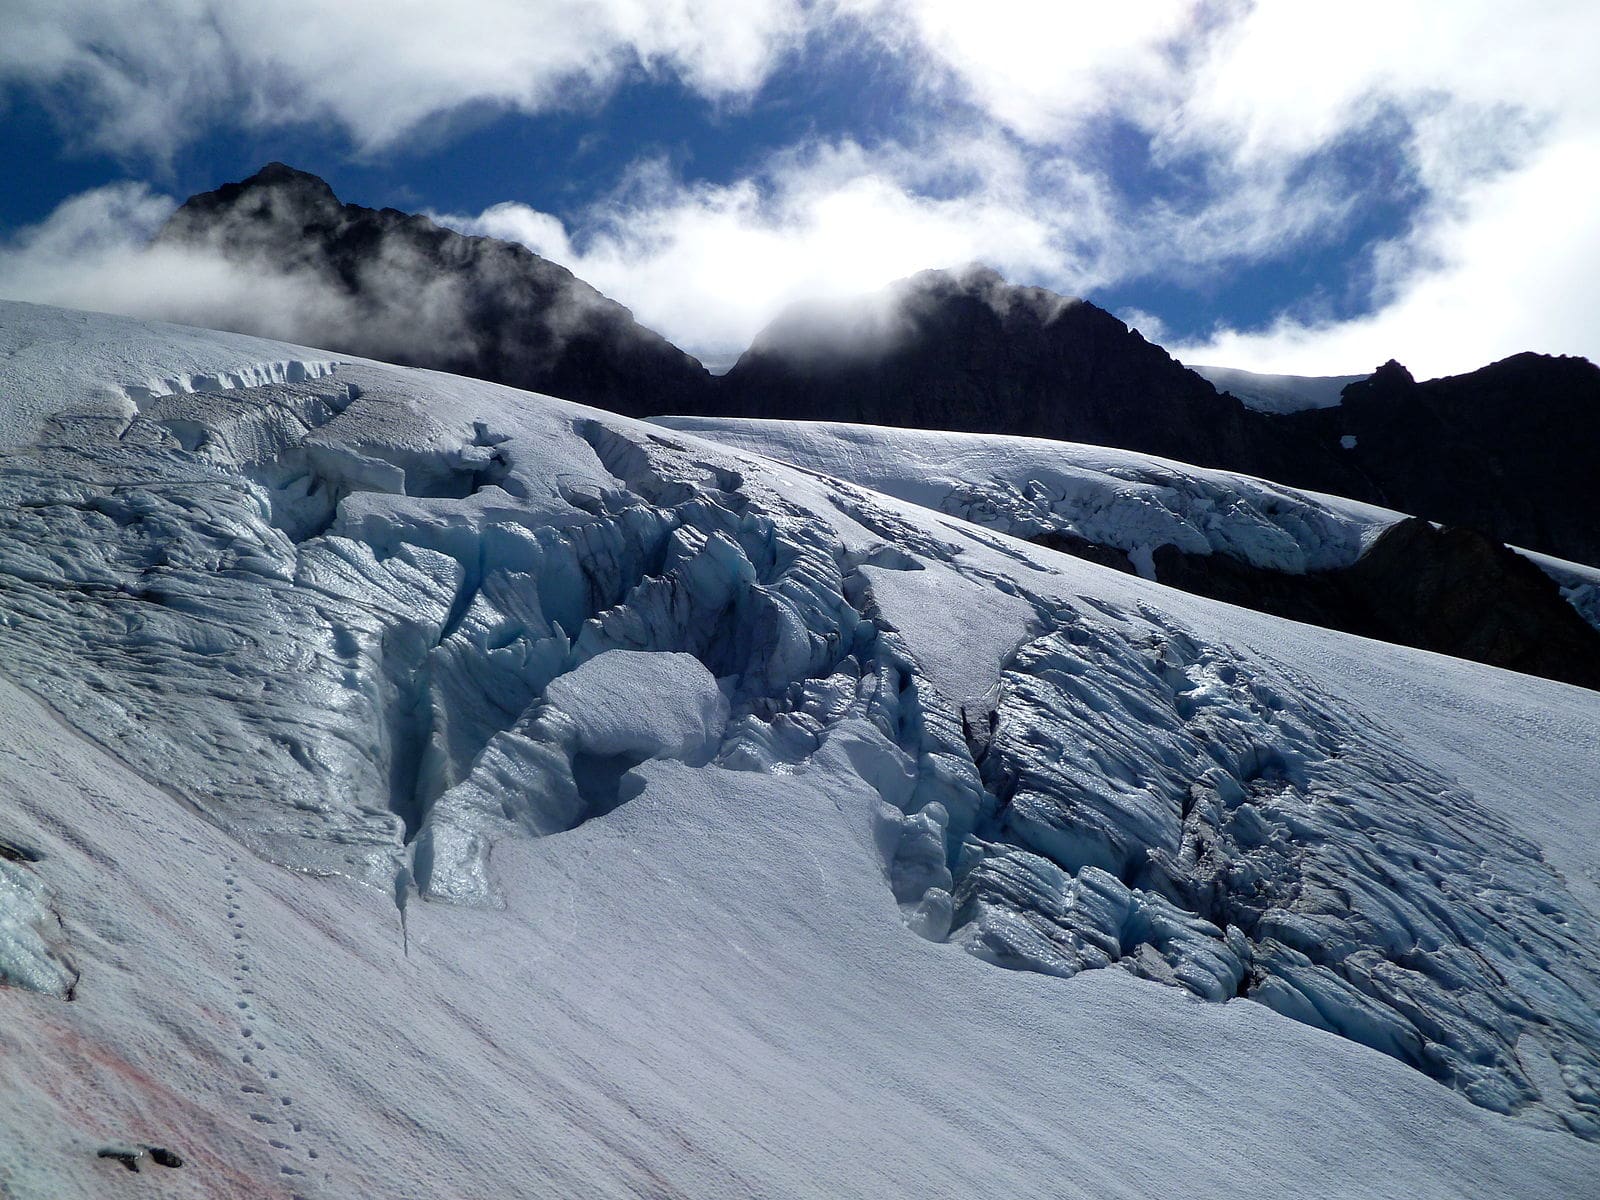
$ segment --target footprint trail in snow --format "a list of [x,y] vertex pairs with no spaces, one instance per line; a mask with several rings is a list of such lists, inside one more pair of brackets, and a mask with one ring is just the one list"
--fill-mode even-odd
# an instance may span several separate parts
[[310,1189],[319,1153],[305,1134],[304,1125],[279,1070],[272,1066],[273,1057],[268,1034],[269,1023],[260,1009],[253,978],[254,972],[236,857],[231,855],[223,878],[233,960],[232,976],[239,1059],[250,1079],[239,1087],[249,1107],[249,1119],[261,1127],[266,1141],[279,1157],[279,1174],[296,1190],[290,1193],[293,1200],[311,1200]]

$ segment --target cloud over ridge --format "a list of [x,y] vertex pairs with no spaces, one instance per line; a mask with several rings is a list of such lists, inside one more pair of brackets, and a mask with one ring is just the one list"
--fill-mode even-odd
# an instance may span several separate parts
[[[860,293],[921,268],[983,259],[1020,281],[1085,293],[1156,277],[1196,288],[1250,264],[1285,263],[1341,242],[1375,206],[1405,201],[1403,227],[1352,249],[1361,264],[1342,303],[1310,293],[1259,328],[1231,328],[1225,319],[1177,351],[1196,360],[1310,374],[1360,370],[1394,354],[1425,375],[1465,369],[1520,348],[1600,356],[1589,313],[1600,303],[1600,242],[1585,199],[1600,180],[1600,102],[1588,80],[1600,9],[1562,0],[1535,3],[1353,0],[1333,11],[1267,0],[1144,0],[1113,13],[1092,4],[1007,0],[977,7],[948,0],[540,0],[325,7],[301,0],[267,11],[210,0],[152,0],[136,13],[105,0],[20,0],[0,57],[0,85],[50,96],[86,146],[115,145],[155,162],[220,119],[264,130],[299,121],[333,122],[358,154],[404,145],[435,119],[478,106],[534,112],[584,109],[632,78],[669,79],[708,108],[753,102],[783,64],[841,37],[863,38],[908,66],[907,118],[894,136],[812,135],[766,149],[734,180],[707,182],[644,153],[610,193],[558,218],[510,198],[482,211],[439,215],[458,229],[520,239],[634,308],[643,321],[713,361],[736,352],[781,307],[799,298]],[[101,271],[93,236],[79,245],[82,268],[59,247],[64,228],[92,216],[137,228],[142,205],[127,193],[73,199],[44,227],[12,237],[0,263],[0,293],[40,298],[73,290],[50,276]],[[105,292],[107,303],[147,312],[131,282]],[[1376,154],[1394,165],[1382,178],[1370,168]],[[1144,182],[1130,186],[1125,159]]]

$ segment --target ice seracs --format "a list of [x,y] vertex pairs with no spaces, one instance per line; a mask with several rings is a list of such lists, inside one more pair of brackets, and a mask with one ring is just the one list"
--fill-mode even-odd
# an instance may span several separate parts
[[1038,439],[881,428],[843,424],[668,416],[656,422],[861,484],[1023,539],[1061,533],[1126,552],[1140,561],[1163,544],[1194,554],[1224,554],[1257,567],[1296,572],[1350,565],[1375,535],[1400,515],[1373,506],[1308,493],[1232,473],[1200,468],[1130,451]]
[[17,986],[48,995],[70,998],[77,976],[63,948],[66,937],[46,884],[32,868],[39,855],[25,847],[0,840],[0,986]]
[[[74,813],[97,811],[111,829],[148,817],[191,863],[224,843],[228,942],[254,929],[237,878],[270,895],[276,953],[341,964],[362,977],[345,1019],[397,1032],[368,1053],[384,1072],[445,1072],[414,1093],[431,1120],[460,1122],[440,1145],[463,1178],[509,1136],[466,1096],[578,1114],[550,1152],[572,1178],[618,1193],[638,1121],[718,1149],[658,1151],[653,1131],[638,1178],[754,1179],[756,1191],[833,1176],[833,1164],[784,1177],[765,1110],[747,1114],[762,1137],[734,1134],[734,1109],[784,1096],[784,1119],[808,1147],[821,1145],[827,1107],[801,1097],[847,1093],[943,1170],[980,1161],[1018,1187],[1039,1179],[1041,1147],[1112,1129],[1086,1075],[1034,1070],[1086,1037],[1082,1070],[1166,1089],[1175,1130],[1208,1122],[1188,1094],[1228,1079],[1231,1120],[1298,1161],[1304,1177],[1321,1136],[1284,1111],[1240,1098],[1270,1092],[1283,1065],[1314,1046],[1343,1064],[1325,1085],[1384,1138],[1403,1136],[1419,1105],[1442,1131],[1476,1147],[1500,1148],[1531,1195],[1581,1177],[1600,1133],[1600,979],[1595,915],[1562,872],[1596,865],[1583,846],[1556,846],[1539,814],[1586,802],[1581,781],[1600,767],[1575,733],[1600,716],[1600,697],[1398,649],[1371,665],[1364,645],[1342,636],[1230,609],[894,497],[674,431],[471,380],[368,363],[210,392],[172,389],[130,412],[73,404],[76,391],[0,457],[0,662],[81,737],[85,779],[114,754],[138,811],[72,780]],[[1321,506],[1173,466],[1162,482],[1115,465],[1054,481],[1032,511],[1277,560],[1351,554],[1370,525],[1359,507]],[[128,983],[87,916],[63,918],[58,942],[0,938],[0,970],[50,983],[51,961],[82,973],[95,997]],[[62,912],[99,912],[62,881],[139,877],[136,865],[82,856],[37,815],[51,810],[30,757],[26,810],[56,857],[0,865],[36,875]],[[283,1043],[313,1048],[319,1015],[236,950],[240,1013],[275,995]],[[393,1130],[384,1099],[398,1076],[385,1073],[341,1058],[344,1083],[364,1097],[331,1125]],[[1151,1153],[1185,1172],[1209,1172],[1209,1140],[1162,1134]],[[1425,1153],[1362,1163],[1355,1192],[1418,1177]],[[850,1167],[908,1195],[928,1182],[904,1156]],[[1523,771],[1503,736],[1521,703],[1542,723],[1515,748],[1537,747],[1547,768]],[[970,1115],[1032,1167],[1013,1179],[964,1132]],[[409,960],[374,913],[408,896]],[[15,341],[58,315],[7,308],[0,329]],[[128,334],[125,357],[160,366],[159,328]],[[39,890],[18,925],[52,935]],[[1440,712],[1469,723],[1466,746],[1429,723]],[[245,1087],[263,1088],[252,1015]],[[296,1049],[295,1070],[321,1079],[313,1049]],[[115,1028],[116,1006],[71,1008]],[[960,1095],[961,1120],[927,1117]]]

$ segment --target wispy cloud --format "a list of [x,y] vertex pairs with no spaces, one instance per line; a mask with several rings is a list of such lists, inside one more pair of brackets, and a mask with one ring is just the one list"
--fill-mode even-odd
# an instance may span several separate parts
[[1383,256],[1376,291],[1381,298],[1371,313],[1342,323],[1284,318],[1261,330],[1218,329],[1209,338],[1171,349],[1184,361],[1231,363],[1271,372],[1330,374],[1369,369],[1391,357],[1401,358],[1419,377],[1463,372],[1516,352],[1578,353],[1600,362],[1600,338],[1592,315],[1600,308],[1600,230],[1591,201],[1600,178],[1600,138],[1573,137],[1549,144],[1519,169],[1479,183],[1443,202],[1410,236]]
[[473,335],[464,317],[459,281],[421,269],[404,241],[385,242],[362,268],[364,291],[378,302],[365,301],[309,266],[244,262],[203,246],[151,242],[177,203],[141,184],[118,184],[86,192],[65,202],[47,220],[0,245],[0,297],[125,314],[256,334],[308,345],[334,344],[377,357],[402,357],[422,340],[439,352],[470,349]]
[[9,0],[0,45],[0,81],[41,88],[71,117],[70,128],[89,145],[115,153],[166,155],[221,121],[260,129],[313,120],[338,123],[364,151],[393,145],[429,120],[473,104],[537,111],[578,107],[602,95],[630,73],[670,76],[712,100],[738,99],[759,87],[776,61],[801,40],[818,10],[797,0],[465,0],[447,5],[433,0],[277,0],[267,5],[219,0]]
[[[0,48],[0,81],[48,95],[84,141],[159,157],[226,118],[259,129],[296,121],[333,122],[359,152],[400,144],[431,120],[478,105],[526,110],[583,107],[640,73],[671,78],[714,104],[753,98],[781,62],[844,30],[874,40],[906,66],[919,129],[889,141],[844,136],[773,147],[741,178],[715,185],[680,176],[654,158],[639,161],[611,195],[562,221],[515,201],[443,218],[463,229],[514,238],[567,265],[693,351],[725,358],[789,301],[866,290],[924,267],[984,259],[1023,281],[1079,292],[1150,276],[1200,287],[1248,264],[1281,263],[1341,241],[1363,213],[1403,186],[1410,224],[1385,242],[1363,247],[1356,320],[1330,321],[1300,305],[1261,328],[1232,328],[1221,313],[1213,335],[1181,350],[1206,359],[1287,371],[1357,371],[1395,354],[1423,373],[1466,369],[1493,355],[1527,347],[1600,356],[1600,335],[1584,317],[1600,306],[1600,249],[1585,199],[1600,181],[1600,93],[1589,83],[1600,8],[1570,0],[1352,0],[1333,9],[1260,0],[1144,0],[1117,8],[1051,0],[487,0],[250,6],[207,0],[152,0],[136,7],[98,0],[16,0]],[[126,271],[114,287],[68,285],[74,261],[88,280],[119,252],[86,245],[78,259],[48,249],[72,214],[65,208],[46,229],[15,239],[0,267],[0,288],[42,297],[94,293],[104,306],[169,314],[178,298]],[[99,197],[104,222],[149,223],[130,193]],[[1133,154],[1147,187],[1129,185],[1116,154]],[[1374,149],[1396,164],[1391,178],[1365,173]],[[1130,150],[1107,150],[1108,130],[1119,130]],[[32,265],[55,254],[54,273]]]

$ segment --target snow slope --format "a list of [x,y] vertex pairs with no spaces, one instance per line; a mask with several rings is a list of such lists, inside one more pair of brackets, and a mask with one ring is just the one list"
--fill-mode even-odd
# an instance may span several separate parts
[[1010,436],[936,432],[837,423],[664,416],[654,422],[858,484],[1023,539],[1054,531],[1126,551],[1148,577],[1150,552],[1166,543],[1192,554],[1227,554],[1254,566],[1296,573],[1350,565],[1382,530],[1403,515],[1364,503],[1291,488],[1250,477],[1107,447]]
[[[1153,551],[1169,544],[1189,554],[1223,554],[1259,568],[1295,574],[1350,566],[1384,529],[1406,514],[1352,500],[1120,449],[1013,436],[938,432],[836,423],[668,416],[652,422],[865,486],[1024,540],[1055,532],[1124,551],[1144,577],[1154,578]],[[1586,621],[1600,629],[1600,569],[1513,547],[1554,579],[1565,597]]]
[[133,416],[138,399],[171,392],[210,391],[242,385],[300,380],[328,373],[338,356],[250,336],[138,320],[111,314],[94,313],[0,300],[6,319],[4,357],[0,359],[0,446],[13,447],[31,441],[44,420],[68,408],[78,412]]
[[[44,414],[0,459],[0,703],[9,737],[0,746],[0,973],[0,1184],[11,1196],[97,1196],[152,1186],[174,1196],[781,1195],[1346,1196],[1581,1195],[1596,1176],[1599,850],[1571,833],[1592,823],[1600,695],[1245,613],[1013,540],[860,487],[658,428],[476,381],[349,361],[317,376],[208,392],[148,388],[208,360],[189,347],[164,364],[166,328],[125,323],[96,333],[108,357],[14,353],[7,381]],[[0,353],[70,319],[50,310],[1,306]],[[209,366],[325,358],[224,341]],[[182,1168],[141,1157],[138,1177],[97,1151],[150,1145],[182,1155]],[[98,377],[101,361],[139,363],[138,378]]]
[[1213,384],[1218,390],[1232,393],[1249,408],[1262,412],[1284,413],[1337,406],[1341,401],[1343,389],[1350,384],[1366,379],[1368,375],[1331,376],[1321,377],[1263,374],[1232,368],[1185,364]]

